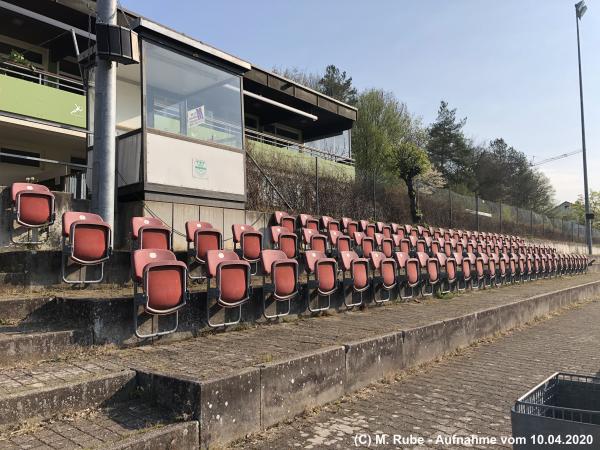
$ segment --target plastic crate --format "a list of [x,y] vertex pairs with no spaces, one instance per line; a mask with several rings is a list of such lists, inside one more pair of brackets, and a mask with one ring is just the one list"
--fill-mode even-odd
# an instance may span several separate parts
[[600,378],[566,373],[555,373],[517,400],[511,411],[512,431],[515,442],[512,447],[516,450],[535,449],[600,449]]

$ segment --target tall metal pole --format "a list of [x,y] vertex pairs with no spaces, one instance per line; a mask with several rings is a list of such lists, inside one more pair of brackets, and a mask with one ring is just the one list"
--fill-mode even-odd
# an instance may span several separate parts
[[319,174],[318,163],[318,159],[319,158],[315,157],[315,183],[316,203],[316,214],[320,216],[320,207],[319,188]]
[[[100,59],[96,57],[94,123],[93,158],[93,170],[92,211],[98,214],[114,228],[115,186],[116,160],[115,137],[116,99],[116,82],[117,68],[115,62]],[[97,0],[97,23],[117,24],[117,0]]]
[[584,185],[585,213],[585,225],[586,241],[588,249],[588,255],[592,254],[592,231],[591,226],[592,216],[590,208],[588,185],[587,164],[586,149],[585,126],[584,114],[583,91],[582,79],[581,56],[580,45],[579,22],[584,11],[580,13],[577,5],[575,5],[576,11],[577,48],[578,54],[579,84],[580,100],[581,122],[582,145],[583,163]]
[[376,194],[375,175],[375,171],[373,168],[372,175],[372,196],[373,220],[377,220],[376,213]]

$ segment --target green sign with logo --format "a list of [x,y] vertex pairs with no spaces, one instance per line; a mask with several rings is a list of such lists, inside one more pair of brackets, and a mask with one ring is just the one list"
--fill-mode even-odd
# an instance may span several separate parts
[[208,179],[208,170],[207,166],[206,161],[205,161],[201,159],[194,159],[193,162],[193,177],[199,179]]

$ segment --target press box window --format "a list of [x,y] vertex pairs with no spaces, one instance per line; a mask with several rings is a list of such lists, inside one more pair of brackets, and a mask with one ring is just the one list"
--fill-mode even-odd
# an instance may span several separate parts
[[147,126],[154,129],[242,149],[242,128],[241,77],[153,44],[144,41],[145,51],[144,55],[146,92],[147,96]]

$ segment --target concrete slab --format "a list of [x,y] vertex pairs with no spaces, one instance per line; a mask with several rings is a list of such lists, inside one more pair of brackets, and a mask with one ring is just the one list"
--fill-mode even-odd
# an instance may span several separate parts
[[382,379],[389,375],[405,368],[405,362],[403,356],[403,339],[402,332],[398,332],[345,344],[345,373],[346,377],[345,384],[345,388],[347,392],[357,390],[373,382],[373,380]]
[[104,405],[124,399],[130,396],[135,391],[135,372],[128,370],[124,370],[110,374],[72,382],[68,382],[58,385],[0,396],[0,424],[9,424],[30,419],[48,418],[68,411],[72,412]]
[[285,360],[263,365],[260,370],[261,406],[260,410],[262,421],[261,425],[263,429],[281,421],[291,418],[301,413],[336,399],[344,394],[345,368],[345,348],[337,346],[320,350]]
[[260,413],[261,395],[260,387],[261,379],[260,369],[250,368],[241,371],[232,376],[222,377],[201,382],[200,401],[200,422],[201,426],[200,439],[200,448],[207,448],[224,444],[260,428],[261,417]]

